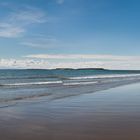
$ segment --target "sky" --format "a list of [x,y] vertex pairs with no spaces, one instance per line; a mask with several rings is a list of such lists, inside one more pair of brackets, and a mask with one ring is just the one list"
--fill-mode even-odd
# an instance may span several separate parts
[[140,69],[140,7],[139,9],[140,1],[138,0],[19,0],[1,0],[0,3],[0,68],[39,68],[43,69],[62,68],[95,68],[118,69]]

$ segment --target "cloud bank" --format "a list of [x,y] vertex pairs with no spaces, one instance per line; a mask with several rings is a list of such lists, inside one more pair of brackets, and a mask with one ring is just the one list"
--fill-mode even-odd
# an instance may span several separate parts
[[140,57],[138,56],[123,56],[105,55],[96,55],[78,54],[65,55],[63,54],[55,55],[45,54],[42,54],[38,55],[32,55],[24,56],[27,58],[17,59],[0,59],[0,68],[20,68],[42,69],[46,69],[65,68],[96,68],[115,69],[120,69],[125,70],[127,69],[136,70],[140,69]]
[[123,61],[126,60],[124,61],[136,60],[134,61],[140,60],[140,56],[125,56],[109,55],[100,55],[84,54],[50,54],[52,55],[48,54],[35,54],[31,55],[24,56],[27,58],[31,58],[44,59],[92,59],[96,60],[94,59],[104,60],[108,60],[110,61],[115,60],[119,60]]

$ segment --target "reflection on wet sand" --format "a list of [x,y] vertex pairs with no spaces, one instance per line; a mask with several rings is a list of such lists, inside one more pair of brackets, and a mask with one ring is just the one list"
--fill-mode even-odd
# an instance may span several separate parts
[[140,132],[139,134],[140,126],[140,84],[134,84],[132,85],[124,86],[104,91],[97,92],[92,94],[88,94],[47,101],[47,97],[43,97],[30,101],[25,101],[21,103],[16,104],[13,106],[6,107],[0,109],[0,139],[3,140],[66,140],[140,140]]

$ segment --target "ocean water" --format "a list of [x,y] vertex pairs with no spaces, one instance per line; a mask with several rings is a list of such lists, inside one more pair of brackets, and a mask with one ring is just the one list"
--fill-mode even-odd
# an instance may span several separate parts
[[36,98],[42,96],[47,96],[54,95],[58,93],[63,93],[63,96],[70,92],[73,93],[82,91],[86,93],[86,90],[84,90],[84,87],[86,87],[85,89],[90,88],[90,91],[95,90],[102,86],[103,87],[113,84],[123,83],[135,82],[140,80],[140,71],[115,70],[92,69],[63,69],[45,70],[33,69],[30,69],[26,70],[0,70],[0,103],[7,102],[16,101],[25,99],[29,99]]

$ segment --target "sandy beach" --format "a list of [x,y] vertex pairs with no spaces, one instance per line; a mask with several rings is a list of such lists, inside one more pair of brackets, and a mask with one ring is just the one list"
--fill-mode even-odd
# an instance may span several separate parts
[[65,98],[49,100],[47,97],[42,97],[30,100],[24,100],[21,102],[15,102],[8,106],[1,105],[0,112],[0,139],[5,140],[53,140],[133,140],[139,140],[140,138],[139,129],[140,131],[140,92],[140,84],[132,84],[124,86],[110,89],[104,91],[100,91],[93,93],[67,97]]

